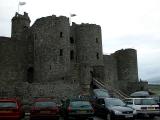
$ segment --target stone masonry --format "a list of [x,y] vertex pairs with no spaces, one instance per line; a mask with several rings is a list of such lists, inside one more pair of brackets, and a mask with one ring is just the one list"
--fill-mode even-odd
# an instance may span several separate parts
[[[25,11],[23,15],[16,13],[12,20],[12,29],[11,38],[5,37],[0,37],[0,85],[1,87],[0,96],[18,96],[24,98],[34,97],[39,96],[47,96],[62,97],[66,95],[74,96],[82,93],[89,94],[90,87],[93,77],[113,87],[121,90],[126,92],[128,88],[133,88],[133,84],[135,85],[131,92],[132,92],[141,88],[146,88],[147,84],[143,84],[143,82],[139,82],[138,78],[137,55],[136,50],[130,49],[120,50],[110,55],[103,55],[102,48],[102,43],[101,28],[99,25],[91,24],[79,24],[73,23],[71,27],[69,23],[69,18],[62,16],[58,17],[54,15],[40,18],[36,20],[32,26],[30,26],[30,19],[27,13]],[[141,83],[142,83],[141,87],[136,86]]]

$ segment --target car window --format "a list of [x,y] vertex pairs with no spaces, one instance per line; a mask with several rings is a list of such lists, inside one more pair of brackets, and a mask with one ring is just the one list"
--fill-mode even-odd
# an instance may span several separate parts
[[16,108],[17,105],[16,102],[0,102],[0,108]]
[[156,104],[155,100],[151,99],[142,99],[142,105],[156,105]]
[[94,91],[97,97],[109,97],[109,95],[107,91],[100,90],[96,90]]
[[104,99],[98,99],[97,101],[97,105],[98,104],[100,105],[105,104]]
[[132,105],[133,104],[133,100],[131,99],[127,99],[123,101],[128,105]]
[[135,99],[134,102],[135,105],[141,105],[141,99]]
[[47,107],[51,107],[56,106],[56,103],[52,102],[48,102],[50,101],[46,102],[36,102],[34,103],[34,107],[42,107],[40,108]]
[[106,102],[107,105],[112,106],[125,106],[126,105],[122,100],[118,99],[107,99]]
[[75,108],[85,107],[86,108],[91,108],[91,104],[87,101],[73,101],[70,103],[70,107]]

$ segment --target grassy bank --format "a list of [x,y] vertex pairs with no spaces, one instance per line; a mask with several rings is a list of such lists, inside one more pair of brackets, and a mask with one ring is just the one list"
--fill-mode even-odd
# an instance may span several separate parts
[[149,89],[150,91],[156,93],[154,94],[160,95],[160,85],[149,84]]

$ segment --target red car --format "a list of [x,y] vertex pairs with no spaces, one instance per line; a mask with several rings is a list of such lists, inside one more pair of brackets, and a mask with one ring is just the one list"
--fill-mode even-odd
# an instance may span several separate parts
[[0,98],[0,120],[19,120],[24,117],[24,113],[22,109],[22,106],[19,99],[15,98]]
[[31,109],[30,114],[30,120],[41,119],[56,119],[58,120],[60,115],[59,112],[59,108],[57,104],[52,100],[54,99],[48,98],[37,98],[39,99],[35,99],[34,102],[34,103]]

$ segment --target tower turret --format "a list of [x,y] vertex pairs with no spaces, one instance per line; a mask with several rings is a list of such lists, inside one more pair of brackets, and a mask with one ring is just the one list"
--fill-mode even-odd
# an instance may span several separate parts
[[19,39],[21,35],[24,30],[30,27],[30,19],[28,15],[28,13],[24,12],[24,15],[22,15],[16,12],[15,16],[12,18],[12,27],[11,36],[12,38],[16,38]]

